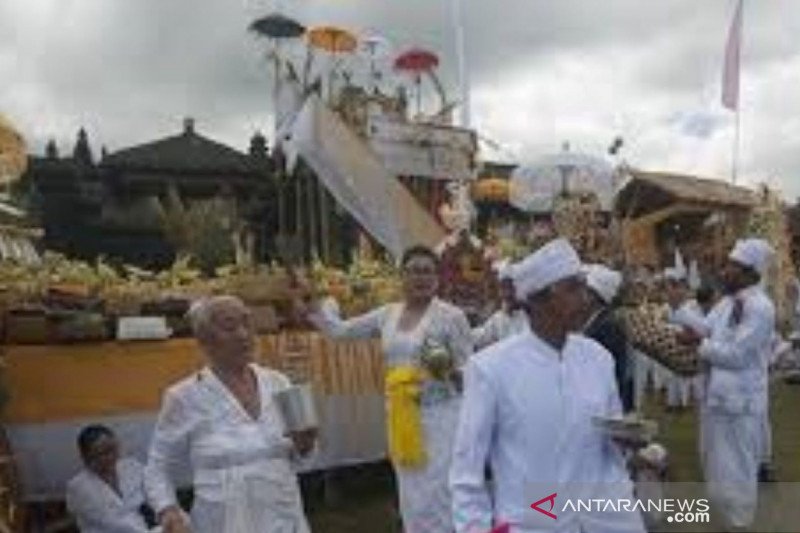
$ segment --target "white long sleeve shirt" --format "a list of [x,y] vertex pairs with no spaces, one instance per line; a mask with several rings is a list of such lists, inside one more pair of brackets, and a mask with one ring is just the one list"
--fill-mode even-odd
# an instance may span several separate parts
[[[772,352],[772,345],[775,329],[775,307],[760,286],[751,286],[735,295],[723,298],[712,310],[708,318],[712,333],[699,347],[699,355],[711,364],[710,377],[707,396],[707,406],[733,414],[762,413],[767,407],[768,365]],[[735,325],[732,315],[736,300],[742,301],[742,315],[739,323]]]
[[[450,478],[456,531],[460,533],[484,532],[501,523],[510,523],[512,533],[593,531],[640,532],[644,530],[639,513],[577,513],[562,508],[567,498],[632,498],[632,486],[620,451],[593,423],[593,417],[621,417],[622,411],[614,377],[614,364],[611,355],[596,342],[579,335],[570,336],[561,353],[528,331],[495,344],[472,358],[466,369],[465,392]],[[553,511],[558,518],[554,520],[532,509],[531,504],[554,493],[558,494]],[[485,478],[485,464],[491,464],[495,489],[491,495]]]
[[675,310],[670,310],[669,321],[677,325],[684,326],[689,328],[699,335],[706,336],[710,334],[711,329],[707,319],[702,309],[696,300],[691,299],[685,302]]
[[[308,317],[315,326],[327,335],[336,338],[360,339],[371,338],[380,338],[388,367],[414,363],[413,356],[417,346],[412,350],[400,349],[395,345],[398,334],[398,323],[404,308],[404,303],[389,303],[361,315],[344,320],[329,309],[324,307]],[[427,338],[438,342],[447,347],[455,357],[458,366],[462,365],[474,351],[470,327],[466,317],[460,309],[438,298],[434,298],[414,329],[407,334],[412,334],[419,345]]]
[[143,466],[133,458],[123,458],[116,465],[119,492],[115,491],[109,484],[88,469],[84,469],[69,482],[66,491],[66,506],[75,519],[80,530],[84,533],[146,533],[148,529],[143,517],[138,510],[145,501],[143,478]]
[[291,385],[284,374],[251,364],[257,378],[261,399],[261,412],[257,419],[250,416],[227,388],[211,370],[204,369],[168,389],[165,394],[153,437],[145,474],[145,486],[148,498],[156,512],[176,503],[175,488],[175,474],[188,467],[192,474],[195,498],[192,510],[192,530],[196,533],[261,533],[308,532],[297,481],[290,459],[293,446],[290,439],[284,435],[285,425],[273,398],[273,394]]
[[529,330],[529,319],[525,311],[518,309],[510,313],[504,309],[499,309],[487,319],[485,323],[478,327],[472,329],[472,334],[475,345],[477,349],[482,349],[513,335],[524,332]]

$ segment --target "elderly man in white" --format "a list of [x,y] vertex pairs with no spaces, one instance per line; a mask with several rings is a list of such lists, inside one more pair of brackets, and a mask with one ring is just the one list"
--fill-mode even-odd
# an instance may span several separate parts
[[738,241],[729,256],[728,264],[724,272],[724,282],[727,295],[715,307],[707,317],[711,332],[699,345],[698,354],[711,367],[705,401],[703,437],[705,441],[704,469],[710,497],[719,507],[728,527],[736,529],[749,527],[753,522],[757,504],[759,458],[764,446],[763,424],[768,411],[768,365],[775,328],[775,307],[761,287],[761,280],[768,268],[773,251],[768,243],[759,239],[747,239]]
[[[481,533],[505,523],[511,533],[530,533],[548,531],[570,532],[579,531],[617,533],[645,531],[639,512],[578,512],[558,502],[604,498],[633,501],[632,486],[620,448],[593,423],[595,417],[621,417],[621,406],[614,376],[614,363],[610,354],[596,342],[578,334],[587,318],[585,285],[580,258],[566,240],[558,239],[545,245],[514,268],[517,296],[529,305],[531,330],[497,343],[472,358],[465,371],[465,393],[451,471],[454,519],[457,533]],[[494,478],[491,490],[484,475],[487,462],[491,465]],[[536,510],[531,505],[544,498]]]
[[[284,421],[272,395],[291,386],[288,378],[280,373],[255,364],[257,341],[250,311],[237,297],[216,296],[195,307],[191,313],[194,331],[209,365],[166,390],[153,437],[145,474],[145,491],[166,533],[308,533],[300,492],[292,461],[296,454],[305,455],[313,449],[314,432],[286,434]],[[189,521],[178,506],[175,494],[175,473],[187,467],[193,474],[194,501]]]

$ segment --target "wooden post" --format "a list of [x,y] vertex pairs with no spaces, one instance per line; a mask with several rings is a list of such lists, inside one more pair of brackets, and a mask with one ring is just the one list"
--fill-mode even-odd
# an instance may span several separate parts
[[316,188],[315,184],[316,178],[309,170],[305,171],[307,203],[306,209],[309,219],[309,255],[312,259],[315,255],[319,258],[318,221],[318,211],[316,199]]
[[286,209],[288,190],[285,173],[283,170],[279,170],[276,175],[275,181],[277,196],[278,218],[278,235],[285,235],[287,230]]
[[330,210],[331,204],[329,200],[328,193],[323,184],[318,179],[319,209],[320,216],[321,250],[320,255],[322,259],[326,264],[330,264],[331,260],[330,239]]
[[305,249],[305,221],[302,215],[303,211],[303,174],[297,170],[294,177],[295,181],[295,212],[294,219],[295,241],[294,245],[298,247],[298,255],[301,255],[303,250]]

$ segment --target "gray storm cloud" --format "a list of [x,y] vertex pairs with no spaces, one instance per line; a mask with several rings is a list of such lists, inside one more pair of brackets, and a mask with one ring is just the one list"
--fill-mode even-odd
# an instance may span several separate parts
[[[723,177],[729,172],[731,120],[718,104],[723,48],[733,6],[732,0],[667,0],[656,2],[636,0],[508,0],[490,1],[462,0],[476,123],[485,134],[520,156],[555,149],[567,138],[579,149],[602,150],[616,133],[626,137],[626,158],[640,165]],[[37,150],[51,136],[67,147],[80,125],[86,125],[94,142],[116,148],[176,132],[184,115],[195,115],[200,131],[243,149],[254,129],[268,130],[270,111],[270,77],[264,55],[267,46],[245,30],[250,21],[274,9],[272,3],[258,0],[39,0],[0,2],[0,108],[18,122]],[[800,194],[800,180],[793,175],[800,166],[798,124],[791,117],[800,115],[800,104],[792,89],[800,80],[800,4],[791,0],[746,3],[742,88],[743,174],[755,181],[777,175],[788,195]],[[437,51],[442,58],[441,76],[452,91],[457,86],[450,0],[281,0],[286,12],[308,25],[329,23],[384,35],[397,51],[415,44]],[[676,128],[674,116],[696,117]],[[302,57],[302,49],[297,45],[293,56]]]

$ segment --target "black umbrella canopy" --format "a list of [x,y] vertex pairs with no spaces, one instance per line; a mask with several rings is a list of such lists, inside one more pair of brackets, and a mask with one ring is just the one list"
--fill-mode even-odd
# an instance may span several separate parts
[[273,39],[283,39],[296,38],[302,36],[306,30],[305,26],[294,20],[278,13],[273,13],[253,21],[249,26],[249,30],[259,35]]

